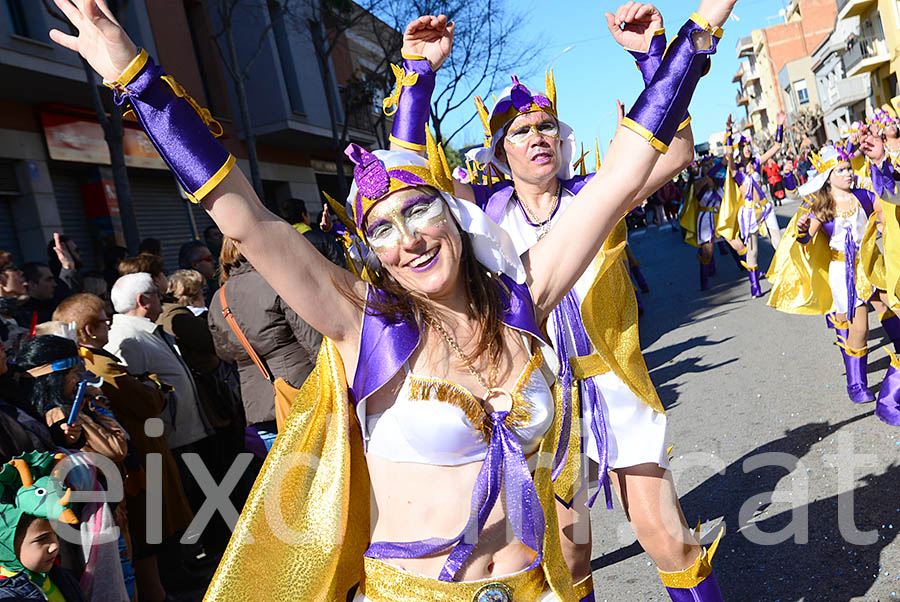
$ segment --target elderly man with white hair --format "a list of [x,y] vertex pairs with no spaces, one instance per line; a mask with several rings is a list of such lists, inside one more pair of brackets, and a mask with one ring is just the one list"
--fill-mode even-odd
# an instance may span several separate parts
[[163,381],[173,386],[177,399],[166,408],[160,416],[165,425],[165,432],[172,450],[181,465],[179,452],[196,451],[190,447],[214,433],[201,409],[195,384],[189,369],[180,354],[173,338],[166,334],[155,322],[161,312],[160,294],[150,275],[146,273],[135,273],[120,277],[113,286],[111,293],[111,301],[116,312],[109,333],[109,341],[104,349],[120,358],[131,374],[154,373]]

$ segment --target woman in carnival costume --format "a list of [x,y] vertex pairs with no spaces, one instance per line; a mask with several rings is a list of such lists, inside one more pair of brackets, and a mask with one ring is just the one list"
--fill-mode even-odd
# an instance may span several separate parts
[[[879,129],[878,135],[882,138],[886,152],[895,166],[900,166],[900,121],[897,117],[897,113],[894,107],[886,104],[876,112],[873,120]],[[900,96],[891,101],[896,104],[900,104]]]
[[[667,466],[664,411],[647,372],[639,347],[635,296],[622,294],[631,284],[623,257],[626,229],[622,220],[604,245],[603,251],[549,316],[546,327],[561,359],[560,394],[567,426],[553,466],[564,552],[582,600],[593,600],[589,513],[584,503],[592,504],[598,492],[588,499],[582,451],[595,461],[611,508],[610,475],[623,500],[636,535],[657,563],[672,599],[721,600],[710,561],[714,548],[705,553],[685,524]],[[513,85],[502,92],[491,112],[476,98],[487,141],[473,158],[488,184],[455,185],[456,195],[475,202],[511,236],[518,251],[524,252],[555,231],[592,176],[574,176],[572,164],[575,154],[574,132],[558,118],[552,74],[547,77],[548,94],[534,93],[513,77]],[[421,17],[406,28],[403,73],[418,73],[416,84],[399,86],[386,106],[398,105],[391,138],[394,146],[422,152],[435,71],[450,53],[452,30],[443,17]],[[610,29],[638,61],[648,90],[670,90],[671,68],[662,58],[666,45],[661,16],[652,6],[632,2],[607,17]],[[685,110],[672,131],[669,152],[660,159],[634,199],[636,204],[689,164],[694,150]],[[684,49],[695,31],[709,31],[714,45],[722,31],[695,14],[669,48]],[[669,148],[669,142],[650,137],[657,149]],[[642,129],[627,117],[623,121],[625,128]]]
[[[630,128],[619,129],[598,176],[584,187],[552,231],[520,260],[509,238],[475,206],[451,196],[452,184],[441,152],[432,144],[428,160],[406,151],[366,151],[352,144],[347,153],[356,166],[347,213],[369,250],[371,284],[325,260],[300,234],[265,209],[232,157],[209,132],[221,128],[143,51],[138,51],[101,0],[55,1],[78,31],[77,37],[52,30],[53,40],[80,53],[115,91],[115,101],[127,103],[191,199],[204,204],[224,234],[237,241],[244,255],[300,316],[326,336],[316,369],[305,383],[252,491],[206,598],[212,600],[344,600],[357,584],[359,601],[576,600],[571,578],[561,554],[551,478],[564,415],[548,388],[557,368],[537,326],[570,290],[634,200],[660,155],[647,137],[664,146],[671,142],[715,43],[711,33],[727,19],[735,0],[703,0],[697,17],[685,26],[682,44],[672,44],[654,81],[629,114]],[[525,456],[537,461],[533,474]],[[697,599],[687,588],[681,599]],[[516,537],[506,538],[507,522]]]
[[[699,177],[690,182],[686,195],[685,206],[681,218],[681,223],[685,238],[685,242],[698,248],[697,257],[699,262],[700,280],[700,290],[704,291],[709,289],[709,278],[715,275],[716,271],[714,251],[714,243],[717,237],[716,223],[722,201],[725,168],[719,159],[706,159],[696,167],[700,169]],[[725,252],[732,251],[735,256],[739,257],[729,244]],[[727,241],[719,240],[721,252]],[[738,269],[743,269],[738,259]]]
[[[876,401],[867,384],[868,301],[885,316],[888,308],[878,300],[888,300],[883,290],[884,262],[875,244],[882,204],[879,196],[869,190],[856,187],[850,153],[841,145],[824,147],[819,154],[810,154],[817,174],[799,189],[805,202],[789,226],[788,236],[773,262],[778,268],[773,280],[772,306],[789,313],[833,313],[833,324],[845,364],[848,397],[855,403]],[[896,345],[900,342],[900,332],[894,329],[896,318],[885,323],[885,329]],[[896,405],[896,400],[886,399],[878,405]]]
[[761,166],[766,164],[781,148],[784,131],[785,113],[781,110],[776,117],[777,127],[774,145],[759,157],[755,156],[751,142],[742,135],[734,144],[732,130],[733,122],[730,114],[726,123],[726,148],[725,157],[728,164],[728,175],[725,186],[727,196],[731,187],[736,186],[739,192],[737,196],[741,205],[737,212],[723,212],[723,216],[733,215],[742,241],[746,246],[746,256],[745,267],[748,271],[752,297],[762,296],[758,263],[758,239],[760,234],[769,236],[774,248],[778,249],[781,239],[781,233],[773,207],[762,186],[763,178]]

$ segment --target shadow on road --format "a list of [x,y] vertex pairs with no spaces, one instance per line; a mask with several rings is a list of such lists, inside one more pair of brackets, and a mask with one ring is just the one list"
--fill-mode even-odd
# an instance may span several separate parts
[[[869,545],[849,544],[840,524],[848,531],[849,520],[839,521],[839,507],[850,508],[847,500],[836,495],[799,504],[793,509],[782,503],[772,504],[771,495],[782,481],[780,491],[790,491],[792,480],[808,478],[810,463],[826,460],[818,457],[805,458],[818,441],[834,437],[838,431],[872,415],[868,412],[837,423],[810,423],[785,432],[784,436],[758,447],[726,467],[724,473],[714,475],[680,498],[688,523],[721,518],[720,524],[704,537],[704,544],[709,545],[723,524],[728,529],[719,546],[714,563],[725,600],[733,601],[774,601],[789,602],[823,600],[838,602],[866,595],[878,579],[893,581],[896,576],[881,572],[880,559],[882,550],[893,542],[900,530],[900,465],[892,464],[879,474],[854,475],[857,484],[853,490],[853,522],[857,531],[873,533],[875,541]],[[771,534],[784,529],[805,514],[809,526],[799,532],[808,535],[807,543],[799,544],[792,537],[774,545],[763,545],[750,540],[752,529]],[[642,553],[641,545],[634,543],[594,559],[592,570],[607,567]],[[744,461],[767,452],[780,453],[784,466],[765,466],[745,472]],[[741,521],[740,509],[748,500],[759,504],[748,520]],[[834,479],[837,491],[837,469],[825,473]]]

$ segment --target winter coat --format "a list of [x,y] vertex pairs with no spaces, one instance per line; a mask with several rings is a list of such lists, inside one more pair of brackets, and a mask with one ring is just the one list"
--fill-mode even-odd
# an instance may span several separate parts
[[[0,602],[46,602],[47,597],[39,586],[29,579],[28,575],[23,572],[10,577],[0,579]],[[86,598],[77,581],[70,573],[58,565],[54,565],[46,576],[63,596],[67,602],[85,602]]]
[[[167,404],[166,396],[153,375],[131,375],[121,364],[115,356],[102,349],[91,348],[85,355],[86,369],[105,379],[101,388],[116,419],[129,434],[132,448],[143,466],[147,466],[147,456],[160,459],[161,466],[162,528],[162,538],[165,539],[187,528],[193,516],[185,496],[179,472],[165,435],[158,437],[148,437],[144,429],[145,421],[162,413]],[[140,543],[145,542],[146,514],[146,482],[126,482],[129,522],[134,539]]]
[[[299,388],[313,369],[321,342],[321,335],[295,313],[247,261],[235,268],[224,286],[228,304],[237,323],[255,351],[263,360],[274,378],[284,378],[290,385]],[[241,381],[241,393],[248,425],[275,420],[274,394],[272,385],[263,376],[241,344],[223,316],[221,298],[217,292],[210,305],[208,323],[218,356],[226,361],[237,362]]]

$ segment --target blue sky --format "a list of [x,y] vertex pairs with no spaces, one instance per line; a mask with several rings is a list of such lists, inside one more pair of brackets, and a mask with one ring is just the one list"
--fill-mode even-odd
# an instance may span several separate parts
[[[620,2],[581,0],[557,0],[553,2],[540,2],[533,5],[533,17],[525,26],[522,33],[523,39],[545,39],[547,44],[541,67],[525,82],[529,87],[544,89],[543,74],[546,64],[561,51],[574,44],[574,48],[553,60],[553,64],[561,119],[573,127],[580,142],[584,142],[586,148],[593,148],[595,136],[599,138],[602,152],[615,132],[615,100],[620,98],[628,107],[643,90],[643,83],[631,57],[614,41],[607,28],[603,13],[619,6]],[[786,5],[786,0],[739,0],[733,13],[739,20],[730,19],[709,72],[699,83],[690,108],[695,142],[704,142],[714,132],[723,130],[727,113],[732,112],[739,119],[735,101],[737,86],[731,81],[740,64],[735,52],[737,40],[756,29],[782,22],[778,12]],[[663,15],[669,40],[699,4],[699,0],[660,0],[655,3]],[[483,141],[481,124],[476,120],[450,142],[454,148]],[[475,111],[473,103],[448,116],[449,126],[461,123]]]

